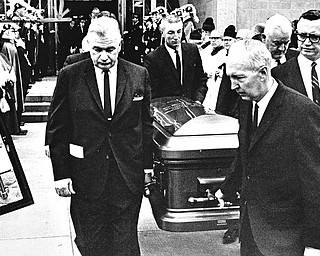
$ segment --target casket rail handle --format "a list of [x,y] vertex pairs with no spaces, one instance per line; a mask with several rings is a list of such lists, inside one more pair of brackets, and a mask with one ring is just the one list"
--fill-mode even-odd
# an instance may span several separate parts
[[215,206],[219,206],[219,202],[217,198],[211,193],[210,189],[207,189],[206,192],[206,196],[204,197],[190,197],[188,198],[188,202],[191,206],[195,206],[199,205],[208,204]]

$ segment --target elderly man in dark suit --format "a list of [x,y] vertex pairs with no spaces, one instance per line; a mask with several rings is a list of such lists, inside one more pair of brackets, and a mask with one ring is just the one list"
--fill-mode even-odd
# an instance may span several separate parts
[[149,111],[150,98],[149,76],[145,68],[126,61],[118,57],[121,46],[121,38],[118,22],[114,19],[107,16],[92,20],[88,32],[91,58],[87,58],[65,67],[59,72],[57,83],[52,102],[50,107],[46,132],[46,142],[49,146],[54,175],[56,191],[60,196],[71,196],[71,214],[76,234],[76,243],[82,255],[86,256],[125,255],[135,256],[140,254],[137,232],[137,223],[144,187],[144,169],[152,169],[152,151],[150,147],[152,140],[152,118]]
[[297,31],[298,45],[300,52],[299,56],[290,60],[283,64],[274,68],[272,71],[272,75],[282,81],[287,86],[294,89],[320,104],[319,82],[311,78],[317,77],[320,72],[320,10],[309,10],[301,15],[297,24]]
[[169,15],[161,21],[161,28],[165,42],[165,43],[152,52],[145,56],[144,64],[149,72],[151,80],[151,88],[152,98],[155,98],[167,96],[183,96],[202,103],[205,97],[207,90],[207,78],[204,72],[200,55],[196,45],[187,43],[181,43],[181,41],[183,30],[183,24],[180,18],[174,15]]
[[265,24],[264,34],[266,38],[265,39],[265,43],[272,56],[273,61],[272,62],[272,68],[283,63],[296,56],[300,53],[295,49],[288,49],[293,29],[290,20],[284,16],[279,14],[275,14],[268,19]]
[[240,232],[241,256],[293,256],[318,255],[309,253],[320,253],[320,243],[320,192],[319,188],[320,182],[320,114],[319,107],[306,97],[275,80],[271,75],[271,54],[260,41],[250,39],[237,42],[231,46],[227,62],[227,74],[231,77],[232,87],[241,96],[239,120],[240,127],[238,135],[239,141],[238,153],[222,188],[215,193],[220,200],[225,196],[231,196],[240,189],[241,208]]

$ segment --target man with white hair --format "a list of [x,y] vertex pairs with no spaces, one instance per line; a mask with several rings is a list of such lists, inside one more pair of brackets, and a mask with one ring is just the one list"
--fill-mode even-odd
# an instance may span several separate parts
[[231,46],[226,64],[227,72],[231,80],[231,88],[237,92],[241,98],[239,118],[239,146],[236,157],[221,189],[216,192],[216,197],[220,199],[233,196],[236,192],[240,190],[240,247],[242,256],[296,256],[319,255],[320,243],[320,221],[319,217],[320,209],[320,160],[319,156],[320,148],[320,114],[319,107],[306,97],[286,86],[271,76],[271,55],[263,43],[257,40],[251,39],[238,41]]
[[265,24],[264,33],[265,37],[265,43],[267,48],[270,52],[273,58],[272,67],[274,67],[283,63],[292,58],[297,56],[299,52],[292,49],[288,49],[292,32],[292,26],[290,20],[284,16],[279,14],[275,14],[268,19]]
[[57,83],[49,111],[46,132],[46,144],[49,145],[55,183],[56,193],[61,197],[71,196],[71,205],[70,210],[76,234],[75,241],[82,256],[94,256],[117,255],[136,256],[140,255],[137,231],[138,217],[144,190],[144,169],[150,170],[152,166],[152,118],[150,114],[150,98],[149,75],[145,68],[126,61],[118,57],[121,47],[121,37],[118,22],[110,17],[102,17],[92,20],[88,33],[88,41],[90,57],[69,65],[61,69],[58,75]]
[[272,70],[273,76],[282,81],[285,85],[298,91],[311,99],[319,105],[320,105],[320,94],[318,78],[318,74],[320,74],[320,10],[309,10],[303,13],[299,18],[297,25],[297,31],[298,45],[300,53],[296,58],[293,58],[281,65],[276,67]]

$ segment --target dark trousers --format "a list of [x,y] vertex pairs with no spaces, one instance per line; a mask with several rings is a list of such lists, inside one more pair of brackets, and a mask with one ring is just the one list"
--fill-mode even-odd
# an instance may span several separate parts
[[241,226],[241,237],[240,252],[241,256],[264,256],[260,251],[257,246],[255,241],[254,241],[247,211],[245,211],[244,215],[245,213],[244,219]]
[[111,164],[108,179],[105,190],[100,198],[96,200],[85,199],[76,195],[71,197],[71,215],[76,233],[76,237],[75,241],[79,249],[80,253],[84,256],[136,256],[140,255],[140,250],[138,240],[137,230],[138,218],[142,199],[142,195],[133,195],[125,183],[119,170],[114,160],[111,160]]

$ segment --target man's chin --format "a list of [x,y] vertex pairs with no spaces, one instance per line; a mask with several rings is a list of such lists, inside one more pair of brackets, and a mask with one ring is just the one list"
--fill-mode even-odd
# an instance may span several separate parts
[[246,101],[250,101],[253,100],[249,97],[245,95],[240,95],[241,99]]
[[98,65],[97,66],[97,67],[103,70],[108,70],[113,66],[110,64],[100,64]]
[[273,58],[275,60],[280,60],[283,56],[285,54],[276,54],[278,55],[274,55]]

